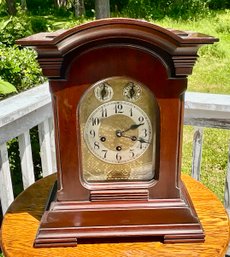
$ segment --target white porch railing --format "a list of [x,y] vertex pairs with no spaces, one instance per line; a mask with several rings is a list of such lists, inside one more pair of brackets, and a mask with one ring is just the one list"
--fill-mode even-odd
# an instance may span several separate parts
[[[24,189],[35,182],[34,173],[29,130],[38,124],[40,147],[40,151],[43,177],[56,171],[55,154],[53,126],[51,103],[49,91],[47,82],[42,85],[0,102],[0,196],[2,208],[2,212],[5,213],[8,207],[14,199],[7,148],[7,142],[13,138],[18,137],[21,165],[23,185]],[[193,177],[199,180],[200,176],[200,172],[202,149],[202,143],[203,127],[208,127],[230,129],[230,95],[219,95],[196,93],[186,93],[185,106],[185,124],[195,126],[192,169],[191,173]],[[228,154],[228,168],[226,180],[225,199],[225,207],[230,210],[230,157]]]

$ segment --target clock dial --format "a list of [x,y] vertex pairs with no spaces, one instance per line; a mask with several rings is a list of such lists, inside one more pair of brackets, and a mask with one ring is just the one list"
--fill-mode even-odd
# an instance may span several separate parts
[[82,156],[82,179],[89,182],[126,181],[148,181],[154,179],[155,167],[156,143],[157,105],[154,97],[147,87],[131,79],[123,77],[112,77],[89,86],[88,90],[82,98],[78,109],[78,113],[80,122],[81,144],[80,144]]
[[138,100],[141,96],[141,87],[137,84],[139,83],[130,82],[124,87],[123,92],[123,94],[126,100],[131,101],[133,102]]
[[133,161],[140,157],[148,148],[151,143],[152,137],[152,128],[151,123],[146,113],[138,106],[132,103],[124,101],[113,101],[102,105],[95,109],[88,118],[85,125],[84,136],[85,141],[92,154],[93,154],[101,160],[105,162],[117,164],[125,163]]
[[102,102],[109,101],[111,98],[112,100],[113,95],[113,91],[112,87],[107,83],[106,82],[99,84],[94,90],[95,96],[98,100]]

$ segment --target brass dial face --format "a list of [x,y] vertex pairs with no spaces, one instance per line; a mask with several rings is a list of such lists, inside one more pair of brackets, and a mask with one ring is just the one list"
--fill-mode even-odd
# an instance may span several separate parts
[[156,129],[157,105],[154,97],[147,87],[131,79],[124,77],[112,77],[91,85],[81,100],[78,110],[81,137],[82,179],[89,183],[100,182],[117,181],[121,182],[125,181],[149,181],[154,178],[155,170],[156,140]]
[[[104,162],[119,164],[130,162],[135,160],[141,156],[148,148],[151,142],[152,136],[152,128],[151,123],[146,113],[138,106],[132,103],[124,101],[111,101],[101,105],[91,113],[86,122],[84,132],[84,139],[91,153]],[[120,124],[126,124],[126,128],[124,130],[124,125]]]

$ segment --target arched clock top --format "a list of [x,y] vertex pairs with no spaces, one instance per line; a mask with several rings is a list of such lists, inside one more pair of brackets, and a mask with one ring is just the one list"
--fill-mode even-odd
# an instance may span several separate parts
[[[137,47],[144,48],[157,54],[166,62],[173,76],[186,76],[191,74],[193,65],[194,65],[197,57],[197,52],[200,46],[204,44],[211,44],[217,41],[217,39],[200,33],[181,31],[163,28],[154,24],[140,20],[120,18],[107,19],[99,20],[88,23],[66,30],[61,30],[54,32],[40,33],[17,41],[18,44],[26,46],[34,46],[38,54],[38,60],[43,70],[43,73],[50,78],[65,78],[66,74],[66,60],[71,62],[71,58],[74,56],[73,52],[78,52],[78,49],[84,49],[106,45],[111,45],[115,44],[124,45],[132,45]],[[49,57],[49,62],[46,61]]]

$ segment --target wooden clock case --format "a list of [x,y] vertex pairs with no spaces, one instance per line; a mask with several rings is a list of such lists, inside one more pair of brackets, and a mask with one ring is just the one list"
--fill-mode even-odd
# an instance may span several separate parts
[[[205,236],[187,191],[181,180],[181,153],[184,99],[184,95],[187,85],[187,76],[192,73],[192,69],[197,57],[198,48],[204,44],[210,44],[218,40],[203,34],[165,29],[144,21],[129,19],[107,19],[92,22],[67,30],[63,30],[52,33],[41,33],[16,41],[21,45],[34,47],[38,53],[38,60],[44,73],[49,79],[54,114],[57,163],[57,183],[52,192],[35,240],[35,247],[72,246],[77,244],[77,239],[94,238],[143,237],[141,236],[161,237],[165,243],[188,242],[203,242]],[[101,80],[116,76],[122,76],[131,78],[144,84],[152,91],[158,104],[157,137],[157,149],[155,177],[152,181],[122,182],[87,183],[82,179],[81,168],[81,152],[79,138],[79,118],[76,114],[79,102],[87,89],[93,84]]]

